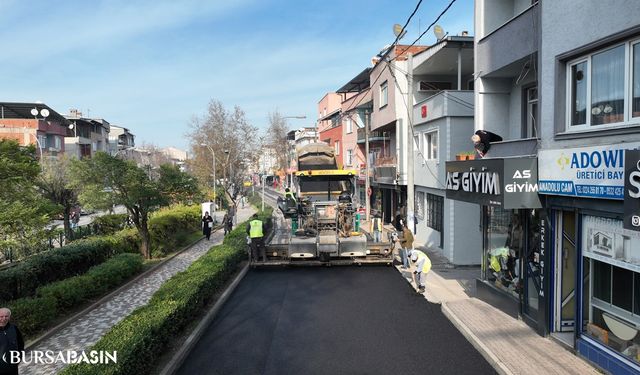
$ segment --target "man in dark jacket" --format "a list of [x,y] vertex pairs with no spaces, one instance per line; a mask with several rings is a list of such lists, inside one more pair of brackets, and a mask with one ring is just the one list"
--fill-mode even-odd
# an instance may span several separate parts
[[7,308],[0,308],[0,375],[18,375],[18,363],[14,363],[14,360],[20,356],[15,352],[22,352],[24,349],[24,341],[21,333],[17,326],[9,322],[11,315],[11,311]]
[[503,141],[502,137],[494,133],[487,131],[483,130],[479,130],[470,138],[474,143],[474,147],[480,156],[480,157],[484,157],[489,150],[492,142],[499,142]]

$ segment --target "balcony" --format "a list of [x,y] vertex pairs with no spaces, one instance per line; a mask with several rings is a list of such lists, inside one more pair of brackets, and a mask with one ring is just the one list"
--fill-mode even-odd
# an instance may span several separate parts
[[495,158],[518,157],[533,156],[537,155],[538,145],[538,138],[522,138],[524,139],[507,140],[507,141],[491,143],[490,149],[485,158]]
[[395,184],[397,177],[397,161],[395,157],[377,157],[374,162],[374,181],[378,183],[391,184]]
[[[385,135],[385,132],[377,131],[370,131],[369,136],[369,142],[386,142],[390,141],[390,138],[387,132],[387,135]],[[365,142],[365,130],[364,128],[362,128],[357,129],[357,143],[360,144],[364,144]]]
[[474,117],[474,91],[467,91],[445,90],[416,103],[414,107],[414,119],[415,123],[430,121],[443,117]]
[[476,71],[481,72],[481,76],[485,76],[497,71],[513,62],[520,60],[536,52],[538,48],[537,43],[540,32],[539,4],[535,3],[518,14],[513,15],[513,11],[497,12],[494,6],[491,13],[492,19],[487,18],[483,26],[484,30],[484,37],[477,42],[476,49]]

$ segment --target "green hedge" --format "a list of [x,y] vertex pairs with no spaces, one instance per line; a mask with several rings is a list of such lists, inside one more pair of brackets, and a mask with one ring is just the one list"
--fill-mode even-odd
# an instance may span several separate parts
[[90,299],[101,296],[142,270],[143,260],[139,254],[120,254],[109,260],[92,268],[84,275],[73,277],[38,288],[34,298],[21,298],[10,303],[9,307],[12,311],[12,318],[24,334],[29,336],[45,328],[65,312],[84,303]]
[[91,224],[95,227],[96,232],[99,234],[112,234],[117,232],[126,228],[127,222],[128,214],[109,214],[96,217]]
[[[83,374],[133,374],[137,375],[148,373],[168,344],[167,337],[173,337],[182,332],[185,326],[197,318],[202,307],[207,304],[216,291],[220,289],[235,271],[242,260],[246,259],[246,221],[232,231],[225,239],[223,244],[212,248],[186,270],[173,276],[156,292],[147,305],[138,309],[115,326],[90,349],[95,350],[118,351],[118,364],[90,365],[83,364],[69,366],[61,373],[68,375]],[[261,218],[271,214],[266,212]]]
[[[33,296],[38,287],[57,281],[85,273],[89,268],[102,263],[116,254],[125,253],[137,253],[140,246],[140,240],[136,229],[128,228],[107,236],[98,236],[75,241],[61,248],[41,253],[21,262],[17,266],[0,271],[0,303],[26,297]],[[200,221],[199,206],[184,206],[178,205],[153,213],[149,221],[152,244],[152,255],[161,257],[185,244],[189,235],[200,229]]]
[[152,257],[163,257],[175,250],[180,244],[184,243],[188,236],[201,228],[200,206],[189,206],[177,205],[172,207],[155,212],[149,220],[149,226],[151,237],[151,241]]
[[117,243],[119,237],[109,236],[78,240],[61,248],[36,255],[21,262],[15,267],[0,271],[0,301],[8,301],[32,295],[39,286],[86,272],[89,268],[104,261],[123,250],[124,246]]

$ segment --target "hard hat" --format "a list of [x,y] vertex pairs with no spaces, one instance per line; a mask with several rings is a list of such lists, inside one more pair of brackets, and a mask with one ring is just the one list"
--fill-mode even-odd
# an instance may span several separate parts
[[417,250],[416,252],[415,250],[411,252],[411,260],[413,261],[417,261],[418,257],[418,255]]

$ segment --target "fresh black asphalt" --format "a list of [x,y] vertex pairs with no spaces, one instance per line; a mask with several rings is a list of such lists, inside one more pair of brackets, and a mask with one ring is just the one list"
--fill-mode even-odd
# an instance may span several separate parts
[[441,312],[440,306],[430,303],[416,293],[392,267],[315,267],[314,268],[258,269],[249,272],[185,360],[179,374],[453,374],[496,374],[493,369]]

